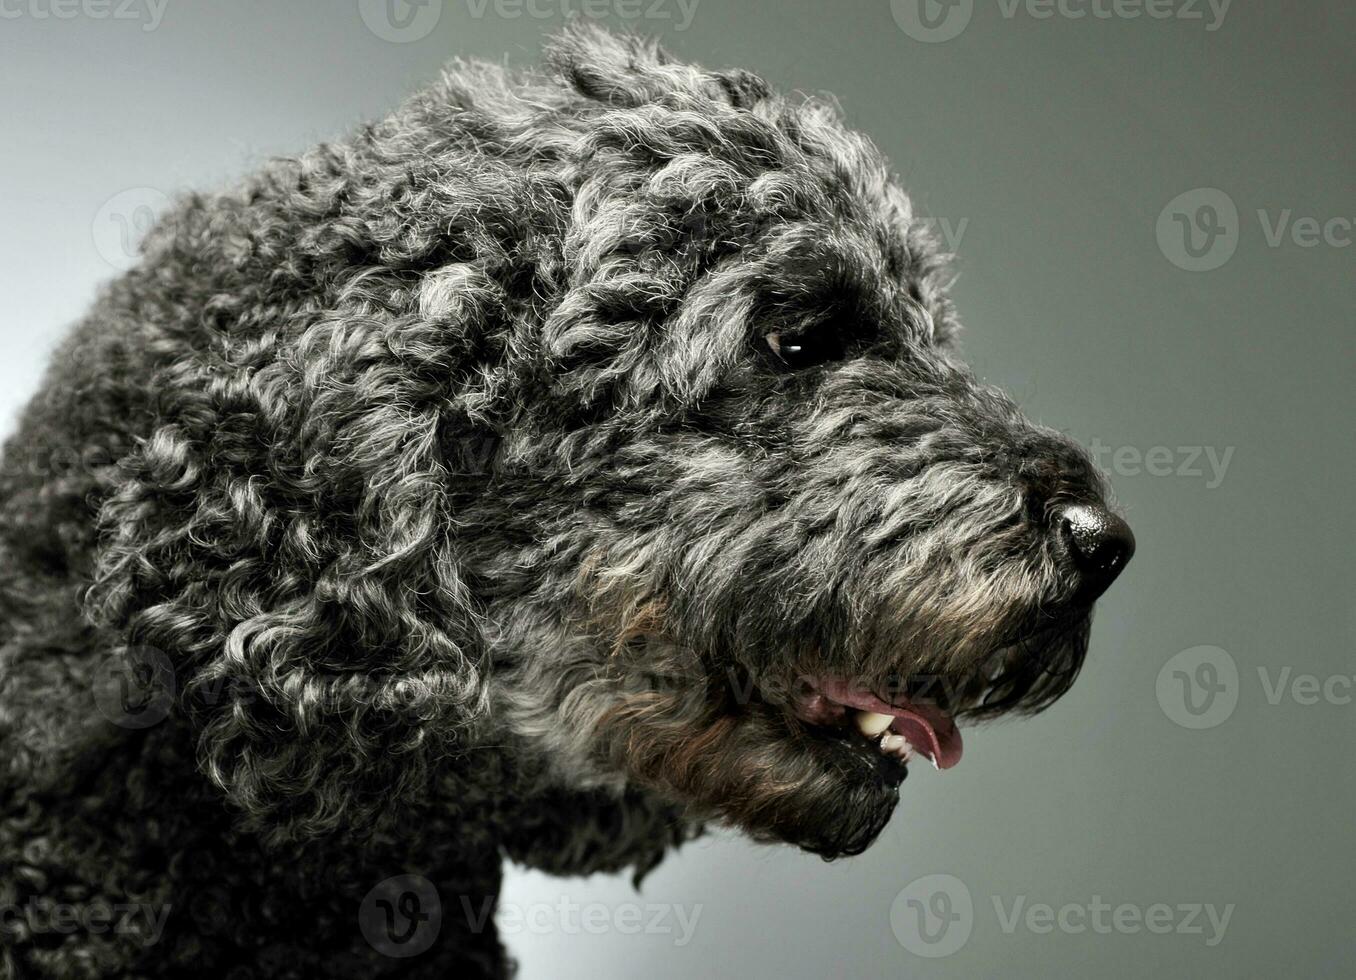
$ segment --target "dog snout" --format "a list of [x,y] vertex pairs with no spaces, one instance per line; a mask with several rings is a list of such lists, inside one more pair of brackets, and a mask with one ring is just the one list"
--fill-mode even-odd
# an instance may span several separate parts
[[1062,506],[1054,514],[1054,530],[1059,536],[1060,548],[1071,571],[1078,578],[1077,595],[1080,600],[1091,602],[1103,594],[1124,568],[1135,552],[1135,539],[1128,523],[1099,504],[1077,503]]

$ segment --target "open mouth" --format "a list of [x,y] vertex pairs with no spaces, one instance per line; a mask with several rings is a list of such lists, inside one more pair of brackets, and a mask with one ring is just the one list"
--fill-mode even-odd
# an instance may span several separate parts
[[874,743],[881,754],[905,765],[915,754],[925,756],[936,769],[947,769],[959,763],[963,750],[962,736],[951,716],[936,705],[912,701],[902,696],[886,701],[860,685],[841,678],[825,677],[813,681],[807,694],[795,705],[795,713],[803,722],[820,727],[853,728],[863,738]]

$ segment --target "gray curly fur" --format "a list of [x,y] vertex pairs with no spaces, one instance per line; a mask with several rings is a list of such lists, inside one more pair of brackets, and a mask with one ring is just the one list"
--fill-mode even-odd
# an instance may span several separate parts
[[[877,685],[902,676],[944,675],[961,716],[1038,710],[1068,688],[1084,654],[1089,614],[1062,577],[1043,517],[1056,500],[1100,498],[1100,481],[1073,442],[1024,420],[1006,397],[977,383],[957,359],[944,258],[869,141],[845,129],[830,104],[776,95],[755,75],[678,64],[648,43],[579,26],[553,40],[541,74],[459,63],[384,121],[261,171],[227,192],[186,196],[149,236],[139,266],[112,284],[64,345],[5,452],[0,498],[0,969],[2,977],[501,976],[508,968],[493,929],[459,913],[497,895],[502,856],[562,874],[650,866],[713,819],[832,857],[866,848],[891,814],[898,787],[867,754],[811,731],[793,715],[797,678],[833,672]],[[383,956],[356,932],[360,903],[378,881],[407,872],[426,876],[441,896],[444,918],[433,948],[410,960]],[[174,696],[167,718],[143,729],[112,724],[91,696],[121,668],[159,672]],[[801,371],[770,363],[760,337],[827,330],[843,356]],[[51,929],[51,906],[110,910],[109,928]],[[154,936],[145,908],[166,912]]]

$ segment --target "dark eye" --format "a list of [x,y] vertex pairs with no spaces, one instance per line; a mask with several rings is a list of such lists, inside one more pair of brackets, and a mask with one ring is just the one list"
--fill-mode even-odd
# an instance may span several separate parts
[[762,342],[775,364],[790,369],[800,369],[842,359],[845,355],[846,347],[843,337],[829,324],[800,329],[773,331],[763,336]]

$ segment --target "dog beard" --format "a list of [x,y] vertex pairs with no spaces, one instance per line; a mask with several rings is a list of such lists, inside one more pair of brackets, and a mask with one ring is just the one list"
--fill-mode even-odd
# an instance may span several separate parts
[[898,801],[898,788],[908,771],[867,744],[855,745],[852,732],[826,737],[791,727],[784,713],[763,704],[736,714],[699,709],[694,719],[692,699],[678,692],[651,692],[625,697],[604,715],[600,729],[615,763],[641,782],[688,803],[698,815],[715,817],[737,826],[757,841],[790,843],[827,858],[861,853],[874,841],[888,821]]

